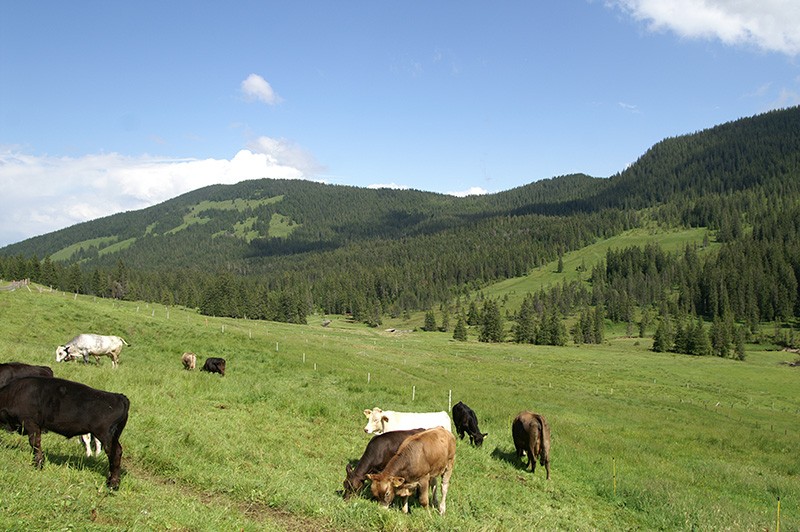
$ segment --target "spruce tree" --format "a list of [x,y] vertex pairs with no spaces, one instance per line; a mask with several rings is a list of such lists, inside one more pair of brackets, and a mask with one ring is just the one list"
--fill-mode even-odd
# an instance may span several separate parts
[[495,301],[489,300],[485,300],[482,313],[482,319],[478,341],[485,342],[502,342],[504,338],[504,334],[502,318],[498,305]]
[[453,339],[460,341],[467,341],[467,330],[465,325],[465,321],[463,316],[459,315],[454,330],[453,335]]

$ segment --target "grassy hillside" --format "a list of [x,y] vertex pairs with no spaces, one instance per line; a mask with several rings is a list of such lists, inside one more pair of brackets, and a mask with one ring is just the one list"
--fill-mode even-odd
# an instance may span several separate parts
[[[800,442],[800,394],[797,387],[798,369],[780,364],[797,356],[783,352],[750,349],[746,362],[651,353],[648,340],[613,338],[597,347],[548,347],[454,342],[444,333],[391,333],[336,320],[326,328],[313,318],[308,326],[209,318],[181,309],[39,291],[35,288],[0,293],[0,361],[17,360],[50,365],[57,375],[128,395],[132,403],[129,423],[122,437],[124,452],[121,490],[112,494],[104,488],[107,459],[85,458],[79,442],[51,434],[42,437],[47,462],[41,472],[34,471],[27,439],[15,434],[0,434],[0,470],[6,486],[0,498],[0,527],[7,529],[95,529],[392,530],[669,529],[736,530],[775,529],[779,496],[783,531],[800,529],[797,447]],[[407,516],[364,499],[346,502],[338,495],[347,462],[357,459],[367,443],[362,410],[376,405],[387,409],[424,411],[447,409],[450,396],[473,407],[488,438],[480,450],[459,440],[446,517],[428,515],[415,505]],[[522,408],[544,413],[552,427],[552,480],[522,470],[512,451],[510,420]],[[107,359],[99,366],[54,362],[54,348],[78,332],[121,334],[129,342],[115,371]],[[184,350],[228,359],[228,373],[225,377],[181,370],[179,358]]]
[[560,274],[557,270],[557,261],[553,261],[533,270],[526,276],[509,279],[491,284],[481,291],[489,298],[506,299],[506,308],[517,310],[526,294],[566,281],[585,280],[590,279],[592,267],[604,259],[609,249],[622,249],[630,247],[643,247],[648,243],[658,244],[663,250],[670,253],[681,250],[687,245],[701,245],[708,233],[707,228],[679,229],[669,230],[653,228],[649,229],[640,228],[626,231],[622,234],[601,240],[575,251],[562,255],[563,270]]

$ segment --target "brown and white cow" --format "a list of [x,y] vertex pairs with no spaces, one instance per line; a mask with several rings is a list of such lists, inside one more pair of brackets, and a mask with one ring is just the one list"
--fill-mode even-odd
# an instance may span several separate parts
[[34,455],[34,463],[37,468],[42,469],[44,458],[41,445],[41,435],[43,431],[55,432],[68,438],[89,433],[95,436],[102,444],[109,459],[109,473],[106,485],[112,489],[118,489],[120,481],[122,449],[119,438],[127,423],[130,403],[126,396],[92,388],[83,384],[62,379],[47,377],[24,377],[11,382],[0,390],[0,427],[28,436]]
[[433,501],[436,506],[436,479],[441,475],[441,500],[438,505],[439,514],[445,515],[446,507],[446,497],[454,465],[456,448],[455,438],[451,432],[441,427],[436,427],[411,436],[406,439],[381,473],[366,475],[371,481],[371,494],[385,507],[389,506],[397,495],[404,498],[403,512],[408,512],[408,498],[417,488],[420,504],[429,511],[429,487],[433,494]]
[[380,434],[393,431],[420,428],[432,428],[440,426],[451,432],[451,419],[446,411],[418,413],[411,412],[384,411],[376,406],[372,410],[364,409],[364,415],[369,419],[363,431],[368,434]]
[[184,369],[189,370],[194,370],[196,366],[196,357],[195,353],[189,352],[184,352],[181,359]]
[[100,356],[109,356],[112,361],[112,367],[116,368],[119,360],[119,356],[123,346],[128,344],[124,339],[118,336],[108,336],[93,334],[80,334],[65,344],[57,347],[56,352],[56,361],[59,362],[76,359],[82,356],[84,363],[88,363],[88,355],[94,356],[97,363],[99,364]]
[[540,464],[546,467],[546,478],[550,480],[550,462],[549,458],[550,446],[550,428],[543,416],[529,411],[521,411],[512,423],[512,434],[517,456],[521,459],[524,453],[528,455],[528,463],[525,468],[530,466],[531,472],[535,472],[536,462],[538,457]]

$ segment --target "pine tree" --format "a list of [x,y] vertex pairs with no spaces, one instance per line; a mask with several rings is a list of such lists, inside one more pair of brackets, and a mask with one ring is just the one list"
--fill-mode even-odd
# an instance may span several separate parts
[[437,329],[436,321],[433,309],[429,309],[425,314],[425,320],[423,330],[430,332],[438,330]]
[[486,299],[484,303],[482,314],[482,321],[478,339],[482,342],[502,342],[504,338],[504,332],[502,318],[498,304],[494,301]]
[[459,315],[454,330],[453,335],[453,339],[460,341],[467,341],[467,330],[465,325],[465,321],[463,316]]
[[653,338],[653,343],[652,350],[655,352],[668,352],[672,347],[672,339],[670,322],[668,317],[664,316],[663,315],[659,322]]

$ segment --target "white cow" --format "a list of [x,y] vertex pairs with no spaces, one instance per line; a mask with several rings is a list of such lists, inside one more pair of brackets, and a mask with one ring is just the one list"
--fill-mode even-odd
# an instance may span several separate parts
[[371,410],[365,409],[364,414],[368,419],[367,425],[363,428],[366,434],[380,434],[393,431],[420,428],[433,428],[440,426],[451,432],[451,419],[446,411],[422,413],[384,411],[377,407]]
[[89,355],[94,356],[98,365],[100,356],[109,356],[112,361],[112,367],[117,367],[119,356],[123,345],[129,345],[123,338],[116,336],[106,336],[94,334],[80,334],[65,344],[57,347],[56,352],[56,361],[59,362],[76,359],[80,356],[87,364]]

